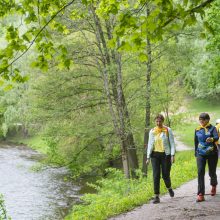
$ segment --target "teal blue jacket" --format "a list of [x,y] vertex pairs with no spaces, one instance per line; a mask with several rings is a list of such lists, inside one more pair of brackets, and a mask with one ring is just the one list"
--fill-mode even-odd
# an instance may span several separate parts
[[[167,127],[168,131],[168,133],[164,132],[161,133],[161,137],[163,142],[163,145],[165,150],[165,154],[167,155],[171,155],[171,156],[175,155],[176,148],[175,147],[174,136],[172,131],[171,128]],[[153,150],[154,150],[154,146],[155,136],[153,131],[155,130],[153,129],[151,129],[149,133],[149,137],[147,151],[147,158],[149,159]]]

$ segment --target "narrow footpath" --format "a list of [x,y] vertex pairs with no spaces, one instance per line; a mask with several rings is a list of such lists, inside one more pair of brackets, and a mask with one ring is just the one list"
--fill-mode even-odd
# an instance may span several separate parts
[[176,149],[177,153],[179,151],[194,150],[194,146],[192,147],[186,145],[182,142],[181,142],[179,137],[174,135],[175,137],[175,141]]
[[[110,219],[113,220],[197,220],[195,219],[204,220],[220,220],[220,187],[217,187],[217,192],[216,196],[209,195],[211,187],[210,188],[208,174],[206,174],[206,190],[205,201],[200,203],[196,202],[197,183],[197,179],[191,181],[183,185],[179,188],[175,189],[175,198],[170,198],[168,194],[161,197],[161,203],[157,204],[152,204],[151,201],[138,208],[137,208],[132,211]],[[218,177],[220,177],[220,168],[217,172]]]

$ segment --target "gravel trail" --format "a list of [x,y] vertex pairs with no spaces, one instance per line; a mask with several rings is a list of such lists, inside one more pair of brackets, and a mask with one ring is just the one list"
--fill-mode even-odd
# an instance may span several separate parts
[[[209,177],[206,172],[206,190],[205,201],[200,203],[196,202],[197,183],[197,179],[192,180],[178,188],[174,190],[175,192],[175,198],[170,198],[168,194],[161,197],[161,203],[157,204],[152,204],[151,201],[147,203],[142,206],[137,208],[130,212],[112,218],[109,220],[220,220],[220,187],[217,187],[217,192],[216,196],[209,195],[211,187],[209,184]],[[220,177],[220,169],[218,169],[217,172],[218,177]]]

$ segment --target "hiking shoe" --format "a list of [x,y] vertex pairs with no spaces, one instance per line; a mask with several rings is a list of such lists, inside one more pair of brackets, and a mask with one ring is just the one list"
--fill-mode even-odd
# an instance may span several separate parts
[[174,192],[172,188],[168,189],[170,197],[174,197]]
[[160,203],[160,198],[157,196],[155,196],[152,202],[154,204]]
[[196,203],[197,202],[201,202],[205,201],[204,195],[203,195],[200,193],[197,197]]
[[216,194],[216,186],[212,186],[211,192],[211,196],[215,196]]

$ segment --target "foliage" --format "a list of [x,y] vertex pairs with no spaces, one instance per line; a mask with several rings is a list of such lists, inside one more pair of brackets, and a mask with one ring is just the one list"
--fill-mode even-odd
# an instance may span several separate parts
[[[77,1],[73,0],[69,2],[56,0],[50,1],[45,0],[40,2],[35,2],[28,0],[21,0],[18,2],[14,1],[11,3],[4,1],[4,10],[1,11],[0,16],[5,19],[9,17],[20,17],[22,21],[26,26],[22,29],[18,19],[14,22],[7,24],[5,38],[7,42],[2,50],[0,54],[1,60],[1,64],[0,72],[2,77],[6,79],[11,79],[20,82],[27,81],[26,76],[20,73],[20,69],[13,65],[20,58],[29,51],[33,44],[36,43],[36,48],[39,53],[32,65],[39,67],[46,72],[49,67],[49,63],[52,58],[57,60],[62,67],[70,68],[71,60],[69,56],[67,48],[62,45],[56,45],[52,38],[53,31],[57,31],[65,36],[69,33],[68,26],[60,21],[63,15],[69,14],[70,8],[71,20],[82,18],[85,13],[76,13],[75,8],[81,5],[96,7],[96,13],[100,16],[106,19],[112,14],[116,16],[117,24],[114,29],[114,37],[109,44],[117,46],[117,37],[121,38],[120,50],[130,50],[140,51],[140,60],[147,59],[147,54],[143,53],[146,47],[146,37],[155,42],[163,39],[163,34],[170,30],[180,29],[186,26],[190,26],[196,23],[198,18],[197,14],[204,17],[204,8],[209,6],[214,0],[208,0],[204,2],[202,0],[192,1],[154,1],[150,4],[146,1],[141,0],[136,2],[130,1],[109,1],[103,0],[99,2],[93,1]],[[11,65],[11,70],[8,69]],[[180,23],[175,21],[181,21]]]
[[[163,40],[164,35],[171,30],[180,30],[187,26],[191,26],[195,24],[199,18],[204,16],[204,8],[208,6],[212,1],[199,1],[201,0],[193,1],[153,1],[149,2],[140,0],[141,1],[121,1],[119,4],[119,1],[108,1],[102,0],[98,6],[97,12],[104,17],[108,17],[112,14],[117,14],[117,25],[115,28],[115,38],[120,37],[122,42],[120,49],[128,51],[140,51],[140,58],[146,60],[148,55],[144,52],[147,44],[146,39],[148,38],[150,41],[155,42]],[[118,42],[114,39],[111,43]],[[209,26],[207,22],[206,21],[206,26]],[[196,16],[197,13],[201,16]]]
[[[191,90],[193,95],[199,98],[214,99],[218,102],[220,95],[220,86],[219,82],[220,78],[219,65],[219,27],[220,29],[219,16],[220,16],[219,11],[220,1],[215,1],[207,12],[205,18],[205,22],[209,24],[209,28],[203,32],[203,40],[198,41],[195,45],[198,51],[199,48],[198,54],[193,58],[193,65],[189,73],[190,85]],[[209,32],[211,28],[211,33]]]
[[19,85],[14,85],[14,88],[7,92],[6,92],[1,88],[0,102],[1,110],[2,110],[1,117],[2,117],[1,130],[4,137],[5,137],[11,133],[15,132],[19,130],[24,130],[25,127],[24,120],[26,116],[25,114],[26,112],[26,107],[22,94],[23,93],[25,89],[25,85],[21,85],[17,84]]
[[[74,206],[71,214],[65,218],[69,220],[72,219],[76,220],[79,219],[105,219],[108,217],[130,210],[136,206],[143,204],[150,200],[153,195],[152,174],[150,171],[147,178],[140,176],[140,179],[135,179],[131,180],[125,179],[121,171],[110,169],[108,169],[108,178],[100,180],[95,185],[91,185],[97,190],[98,194],[87,194],[82,197],[84,204]],[[190,152],[179,152],[176,157],[176,163],[173,165],[171,173],[172,184],[174,188],[178,187],[185,182],[192,179],[196,177],[196,165],[193,152],[189,151]],[[166,189],[165,185],[161,182],[161,190],[162,194],[166,193]]]
[[7,214],[6,207],[5,209],[4,199],[2,194],[0,194],[0,220],[11,220],[11,219]]
[[101,164],[106,164],[109,157],[114,156],[110,146],[118,148],[113,138],[112,127],[111,122],[108,118],[108,112],[106,112],[105,101],[102,96],[102,89],[97,80],[92,77],[84,76],[84,71],[79,69],[71,72],[54,72],[39,76],[37,82],[29,83],[29,88],[26,92],[28,95],[29,104],[25,122],[28,126],[30,135],[40,135],[44,142],[44,151],[49,157],[50,161],[62,165],[68,165],[76,176],[81,173],[89,173]]

